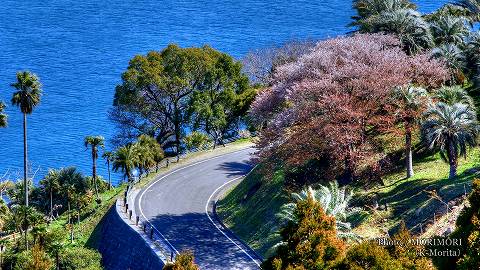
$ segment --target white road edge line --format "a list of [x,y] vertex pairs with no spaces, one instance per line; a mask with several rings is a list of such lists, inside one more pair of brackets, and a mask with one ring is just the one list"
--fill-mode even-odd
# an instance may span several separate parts
[[210,196],[205,206],[205,212],[207,216],[211,222],[217,229],[219,231],[229,240],[236,246],[251,259],[254,263],[260,267],[260,264],[245,250],[234,241],[222,230],[220,228],[213,220],[210,216],[208,212],[208,208],[209,204],[212,200],[212,197],[222,188],[226,185],[237,180],[242,178],[246,176],[244,175],[228,181],[223,184],[214,191]]
[[224,154],[220,155],[193,163],[177,169],[170,172],[161,177],[150,184],[141,192],[139,199],[139,207],[140,213],[148,224],[158,233],[177,254],[179,254],[178,250],[169,242],[166,238],[148,219],[143,212],[142,205],[142,199],[145,192],[158,182],[163,179],[177,172],[196,165],[225,156],[230,154],[237,153],[246,150],[250,148],[247,148],[243,149]]

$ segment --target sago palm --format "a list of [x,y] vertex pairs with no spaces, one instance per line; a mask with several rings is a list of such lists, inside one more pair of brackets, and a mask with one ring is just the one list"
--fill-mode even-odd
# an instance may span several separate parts
[[473,110],[475,109],[475,105],[473,99],[462,86],[458,85],[453,86],[444,86],[435,91],[433,97],[436,100],[444,103],[451,106],[457,103],[461,103],[467,105]]
[[38,106],[40,102],[42,93],[41,86],[38,77],[34,74],[28,71],[23,71],[21,72],[17,72],[16,76],[17,82],[10,84],[15,90],[11,101],[13,105],[18,106],[23,114],[23,127],[24,157],[24,176],[25,198],[25,206],[29,207],[28,206],[28,187],[27,183],[28,179],[28,156],[27,133],[27,115],[31,114],[36,106]]
[[457,46],[453,44],[444,44],[439,47],[432,49],[432,56],[445,62],[448,67],[455,73],[457,74],[456,80],[460,82],[462,81],[458,76],[459,74],[463,74],[463,70],[465,69],[466,65],[466,60],[464,52]]
[[115,172],[120,171],[124,173],[127,178],[129,182],[132,182],[132,172],[135,168],[138,162],[139,156],[138,149],[131,144],[124,146],[119,148],[115,153],[114,162],[113,160],[112,168]]
[[432,23],[431,27],[434,38],[437,44],[447,44],[445,43],[460,45],[464,43],[464,38],[468,35],[469,31],[467,27],[465,19],[451,16],[443,16],[437,20]]
[[97,180],[96,165],[96,161],[98,158],[98,153],[99,149],[97,148],[102,147],[103,149],[105,145],[104,142],[104,137],[100,136],[86,136],[84,140],[84,144],[86,148],[91,147],[92,165],[92,174],[94,185],[95,192],[97,200],[99,197],[98,193]]
[[400,87],[394,90],[393,95],[393,102],[397,107],[398,116],[403,123],[405,131],[406,176],[408,179],[414,175],[413,166],[412,143],[412,131],[417,126],[419,117],[426,107],[429,101],[427,92],[425,89],[418,87],[408,86],[406,87]]
[[142,135],[138,137],[137,143],[140,148],[140,156],[142,165],[147,169],[155,165],[156,165],[156,171],[158,171],[158,167],[159,163],[163,160],[164,156],[164,152],[161,146],[156,139],[150,136],[146,135]]
[[281,220],[293,222],[297,222],[294,213],[296,206],[296,202],[306,200],[309,196],[320,203],[326,214],[335,217],[337,229],[337,233],[339,237],[349,239],[355,239],[359,237],[351,231],[351,225],[346,219],[353,214],[359,212],[358,208],[347,207],[353,195],[353,191],[347,192],[345,187],[339,188],[337,181],[332,181],[327,188],[327,186],[319,185],[317,190],[310,187],[308,187],[299,193],[292,193],[293,202],[286,204],[281,207],[281,211],[277,215]]
[[6,127],[7,125],[7,116],[4,112],[6,106],[5,105],[3,102],[0,102],[0,127]]
[[425,113],[425,120],[422,127],[423,142],[431,149],[436,149],[440,150],[442,158],[449,163],[450,168],[449,177],[451,179],[455,178],[457,174],[458,160],[459,156],[466,157],[468,148],[475,146],[479,128],[475,112],[471,108],[464,104],[457,103],[453,105],[449,105],[442,102],[439,102]]

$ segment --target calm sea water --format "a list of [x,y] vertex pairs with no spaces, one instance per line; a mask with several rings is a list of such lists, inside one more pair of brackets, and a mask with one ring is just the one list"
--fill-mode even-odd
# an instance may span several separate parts
[[[27,69],[39,74],[45,92],[41,104],[28,119],[29,155],[34,169],[40,168],[36,181],[49,169],[75,165],[86,174],[90,173],[90,153],[83,147],[83,138],[87,135],[102,135],[109,139],[115,130],[107,117],[107,111],[111,106],[115,86],[120,80],[120,75],[135,54],[143,54],[151,50],[160,50],[171,42],[184,46],[200,46],[206,43],[239,59],[250,50],[282,43],[291,39],[314,39],[330,37],[345,33],[352,13],[350,0],[299,1],[271,0],[262,1],[248,0],[207,0],[160,1],[88,0],[81,1],[73,0],[2,0],[0,12],[0,99],[9,104],[12,90],[9,86],[15,79],[15,71]],[[0,175],[9,170],[13,173],[20,172],[23,165],[22,120],[19,110],[9,105],[7,112],[9,116],[9,128],[0,130]],[[422,11],[432,11],[446,1],[426,0],[417,2]],[[100,174],[106,177],[106,165],[99,161]]]

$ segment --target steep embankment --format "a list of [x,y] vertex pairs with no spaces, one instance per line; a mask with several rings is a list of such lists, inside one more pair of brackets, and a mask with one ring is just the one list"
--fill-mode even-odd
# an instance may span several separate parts
[[[415,177],[405,180],[403,169],[393,172],[384,177],[385,186],[381,186],[367,190],[356,190],[355,204],[364,208],[367,217],[355,228],[355,232],[365,237],[378,237],[388,231],[395,230],[402,221],[415,233],[419,233],[427,231],[435,219],[439,219],[446,211],[445,203],[449,203],[449,212],[455,204],[461,203],[463,194],[470,192],[472,180],[480,173],[480,150],[477,148],[470,151],[466,159],[460,160],[457,179],[448,179],[448,165],[438,155],[416,160],[414,165]],[[243,181],[229,192],[218,204],[217,210],[224,223],[242,239],[258,252],[264,256],[268,255],[267,251],[278,242],[278,221],[275,216],[281,206],[289,200],[289,196],[283,188],[284,176],[283,172],[277,171],[272,179],[266,179],[256,170]],[[380,206],[375,211],[371,208],[376,200]],[[431,196],[433,191],[438,196]]]

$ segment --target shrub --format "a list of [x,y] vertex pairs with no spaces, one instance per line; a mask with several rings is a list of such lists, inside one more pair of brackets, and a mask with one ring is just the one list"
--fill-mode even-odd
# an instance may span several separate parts
[[462,243],[461,250],[461,255],[457,262],[454,260],[450,260],[448,267],[453,268],[455,263],[456,263],[458,269],[480,269],[480,179],[474,179],[472,187],[472,191],[469,195],[468,200],[469,204],[463,210],[457,220],[457,227],[450,237],[453,238],[461,239]]
[[183,251],[178,255],[176,256],[175,261],[174,263],[166,264],[163,269],[166,270],[199,270],[199,268],[194,262],[194,256],[192,252],[190,251]]
[[393,258],[389,254],[388,250],[383,247],[378,245],[375,241],[366,241],[354,246],[348,250],[346,257],[339,267],[341,269],[361,270],[362,269],[390,270],[402,269],[401,264]]
[[295,210],[293,214],[297,222],[290,222],[287,226],[282,229],[281,234],[284,244],[279,246],[275,255],[265,262],[262,266],[263,269],[273,269],[277,270],[284,269],[330,269],[336,265],[344,256],[346,246],[344,242],[337,238],[335,218],[326,215],[320,204],[311,197],[313,196],[308,196],[307,200],[301,200],[297,202]]
[[190,151],[199,148],[204,147],[210,143],[211,141],[209,137],[205,134],[197,131],[194,131],[187,136],[183,139],[183,140],[188,151],[189,150]]
[[19,254],[16,259],[16,263],[14,269],[17,270],[46,270],[51,269],[52,265],[53,265],[52,261],[49,257],[45,252],[41,246],[36,245],[29,251],[25,251]]
[[77,269],[90,270],[102,270],[101,261],[101,257],[100,253],[94,250],[82,247],[75,247],[73,248],[68,248],[62,251],[60,255],[60,268],[66,270],[73,270]]

